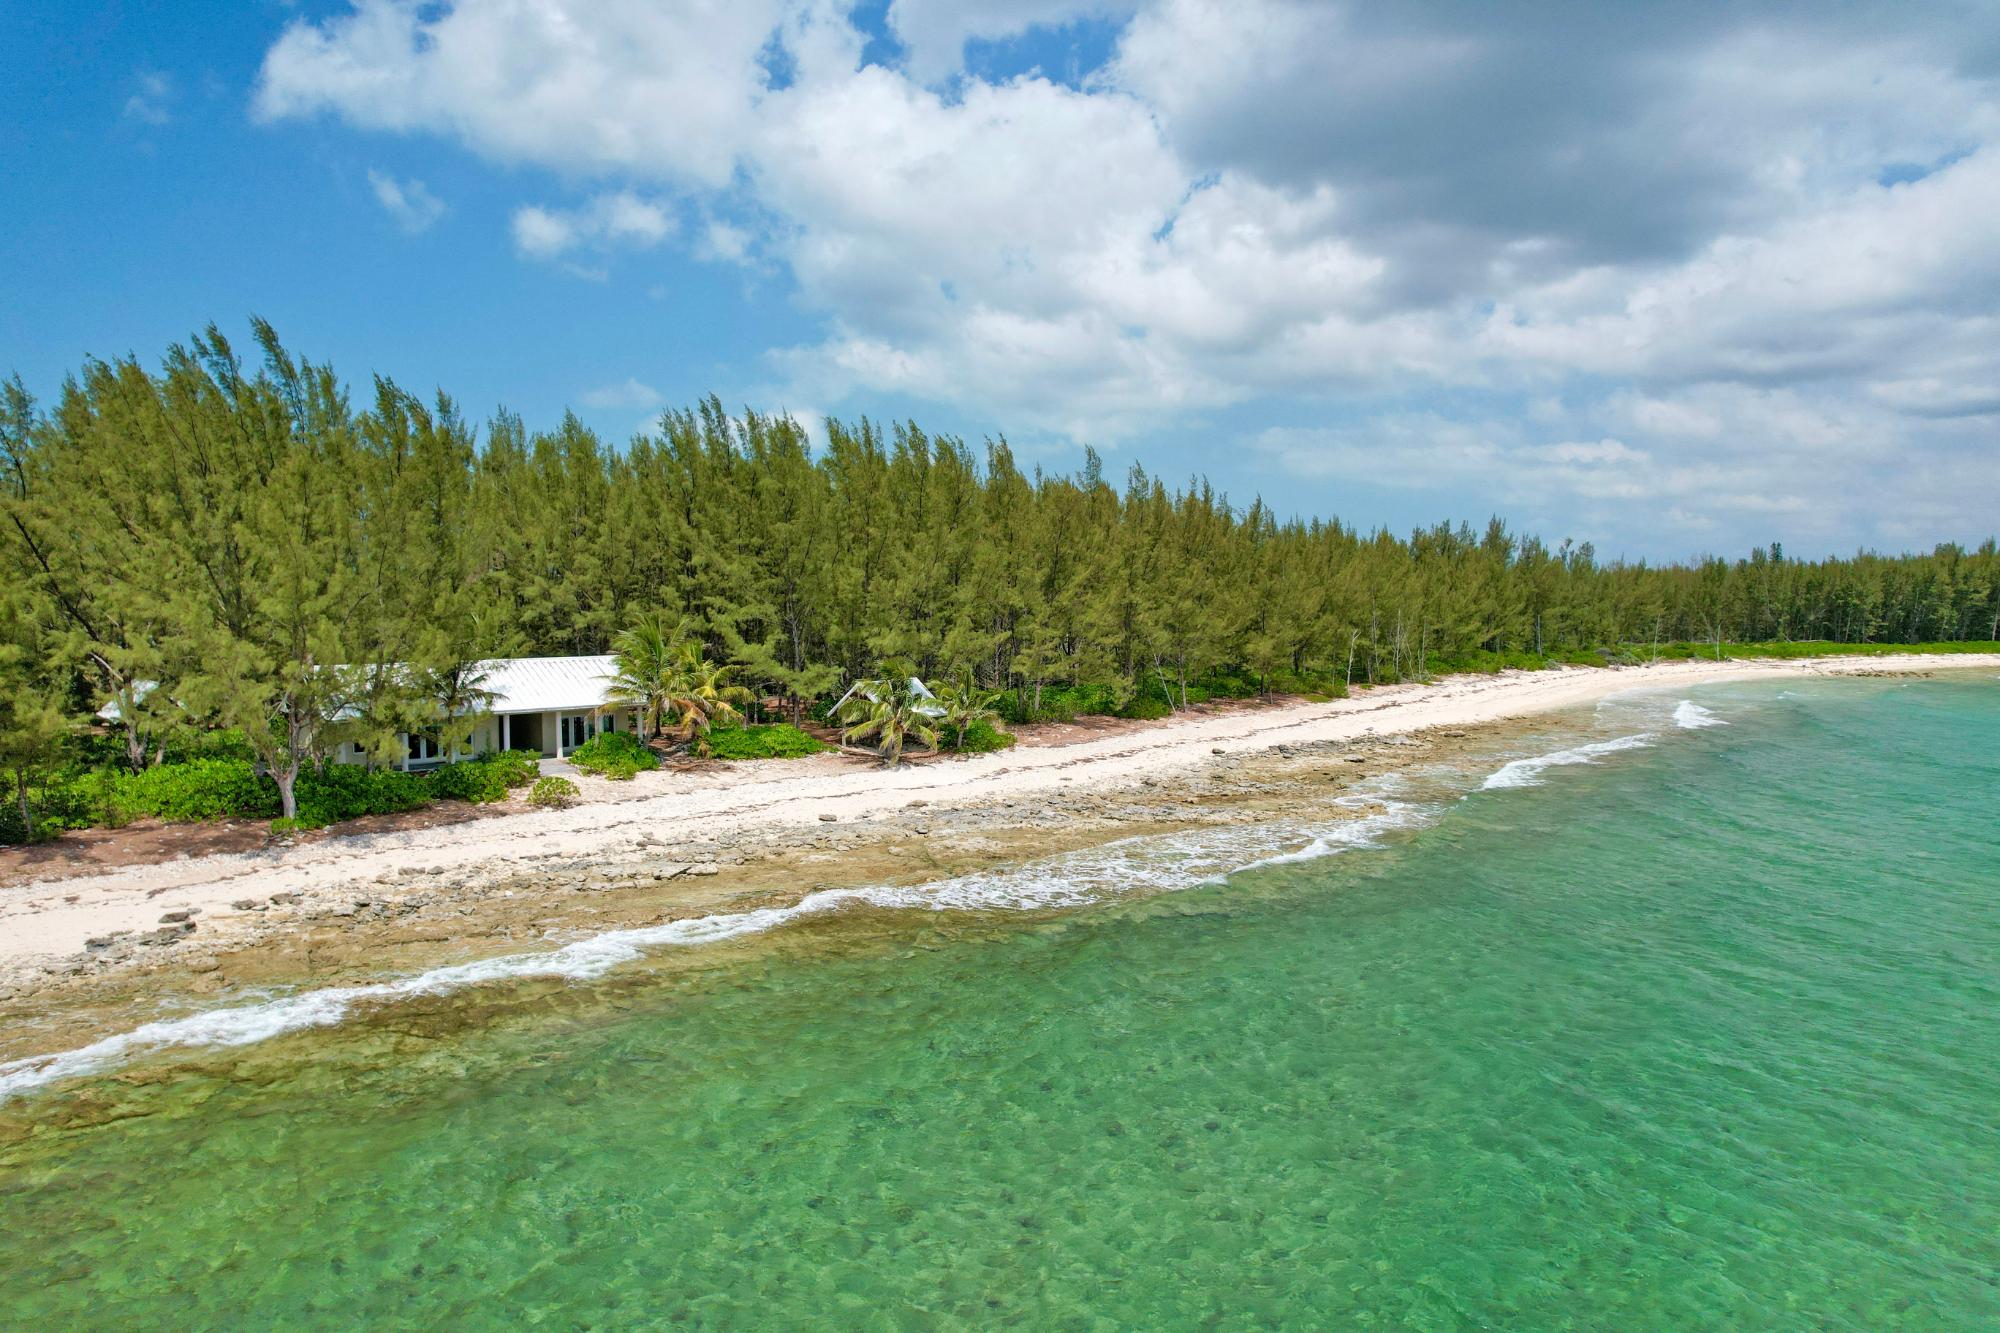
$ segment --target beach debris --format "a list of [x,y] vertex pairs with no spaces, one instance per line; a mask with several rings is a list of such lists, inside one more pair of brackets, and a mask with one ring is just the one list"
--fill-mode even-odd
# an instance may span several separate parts
[[300,893],[291,891],[281,891],[270,895],[268,901],[272,905],[285,906],[299,903],[303,897]]
[[199,908],[178,908],[164,913],[159,919],[160,924],[175,924],[187,922],[199,912]]
[[824,822],[837,822],[838,818],[836,814],[829,812],[821,812],[818,816],[819,821]]
[[1226,753],[1225,747],[1216,746],[1211,748],[1211,753],[1215,755],[1222,755]]
[[261,900],[252,898],[236,899],[231,905],[233,910],[240,911],[260,911],[267,910],[267,905]]

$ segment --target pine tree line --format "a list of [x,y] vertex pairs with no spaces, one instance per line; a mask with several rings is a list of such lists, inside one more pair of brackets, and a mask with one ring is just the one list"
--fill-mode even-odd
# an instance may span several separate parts
[[426,401],[379,377],[359,407],[331,368],[297,359],[258,321],[261,366],[251,369],[213,325],[149,370],[134,360],[88,361],[44,412],[16,380],[6,387],[1,436],[0,726],[16,752],[78,712],[117,701],[134,765],[175,725],[239,726],[282,784],[320,754],[331,712],[378,688],[375,713],[393,725],[398,663],[445,674],[486,656],[597,653],[642,613],[687,617],[746,684],[793,700],[820,700],[889,659],[1026,693],[1079,682],[1184,701],[1193,682],[1225,670],[1270,687],[1398,680],[1493,655],[1550,655],[1680,640],[1923,642],[2000,638],[2000,566],[1994,543],[1908,555],[1796,562],[1774,545],[1744,560],[1665,565],[1599,563],[1591,546],[1446,523],[1401,537],[1326,520],[1281,520],[1261,501],[1237,508],[1202,480],[1175,488],[1137,466],[1115,487],[1093,451],[1078,475],[1023,473],[1003,439],[974,450],[911,425],[829,422],[822,451],[786,416],[728,415],[717,400],[663,415],[656,430],[613,449],[571,415],[545,433],[502,411],[479,431],[444,394]]

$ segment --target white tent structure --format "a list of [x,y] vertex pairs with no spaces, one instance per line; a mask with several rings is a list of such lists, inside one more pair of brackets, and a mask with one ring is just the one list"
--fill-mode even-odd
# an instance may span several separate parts
[[[920,701],[913,710],[923,716],[935,719],[945,716],[947,709],[921,680],[913,676],[907,681],[911,691]],[[867,699],[871,703],[880,701],[876,693],[868,687],[874,682],[858,681],[831,707],[830,714],[836,716],[842,706],[857,696]]]

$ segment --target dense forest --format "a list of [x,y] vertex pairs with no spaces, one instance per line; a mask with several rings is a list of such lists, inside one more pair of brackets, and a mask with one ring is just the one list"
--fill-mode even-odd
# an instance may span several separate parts
[[393,679],[380,666],[418,662],[445,674],[486,656],[596,653],[643,613],[685,618],[742,682],[769,696],[818,701],[891,659],[929,677],[967,672],[1030,711],[1048,690],[1088,685],[1114,706],[1143,697],[1173,707],[1218,673],[1265,688],[1338,688],[1501,662],[1644,653],[1671,641],[1943,641],[2000,638],[2000,563],[1994,545],[1799,562],[1774,545],[1743,558],[1661,566],[1599,561],[1588,543],[1553,546],[1495,520],[1396,533],[1280,517],[1260,500],[1240,507],[1199,479],[1173,486],[1136,465],[1115,484],[1092,452],[1077,475],[1023,473],[1003,440],[975,449],[906,425],[829,422],[822,450],[785,416],[729,415],[717,400],[663,415],[656,430],[614,448],[571,416],[543,432],[502,411],[480,429],[445,395],[426,401],[381,378],[357,396],[328,367],[294,358],[261,321],[251,364],[214,328],[169,351],[157,372],[134,360],[88,361],[47,406],[11,382],[0,422],[0,727],[11,765],[116,700],[135,764],[177,728],[240,728],[261,757],[312,756],[328,717]]

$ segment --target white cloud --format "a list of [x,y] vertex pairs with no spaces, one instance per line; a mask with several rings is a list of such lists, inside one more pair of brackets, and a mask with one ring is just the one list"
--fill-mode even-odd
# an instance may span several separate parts
[[447,211],[445,204],[434,196],[422,180],[413,178],[401,181],[390,175],[370,169],[366,176],[378,202],[405,232],[417,235],[433,226]]
[[538,259],[557,259],[576,249],[651,248],[667,238],[675,228],[672,217],[664,208],[627,191],[599,195],[578,209],[567,210],[528,206],[517,209],[511,222],[516,249],[525,256]]
[[[1526,502],[1542,487],[1607,511],[1713,517],[1759,510],[1853,524],[1880,495],[1978,524],[1998,500],[1987,438],[2000,362],[2000,89],[1963,51],[1977,25],[1943,13],[1919,29],[1872,5],[1749,16],[1734,6],[1485,11],[1437,0],[1371,8],[1287,0],[1036,0],[1024,5],[895,0],[886,21],[908,51],[905,69],[861,64],[862,36],[836,0],[752,0],[703,10],[620,0],[359,0],[342,16],[294,23],[268,53],[255,107],[266,118],[332,114],[362,128],[444,135],[497,162],[543,167],[601,190],[577,207],[525,206],[511,220],[517,250],[603,279],[612,250],[661,244],[685,209],[697,257],[783,268],[824,335],[773,356],[790,394],[832,408],[886,391],[1101,443],[1220,408],[1348,396],[1389,406],[1351,432],[1271,436],[1259,448],[1286,468],[1323,475],[1357,465],[1378,436],[1386,484],[1491,486]],[[1032,75],[995,83],[963,73],[965,45],[1082,17],[1130,14],[1113,59],[1079,87]],[[1506,397],[1513,414],[1467,427],[1464,413],[1409,413],[1422,394]]]
[[601,386],[585,392],[581,395],[581,402],[588,407],[602,409],[626,408],[645,409],[658,408],[664,401],[663,395],[657,390],[629,376],[624,382]]
[[128,98],[123,107],[125,118],[158,127],[170,122],[174,87],[171,79],[163,73],[147,71],[138,76],[136,89]]

